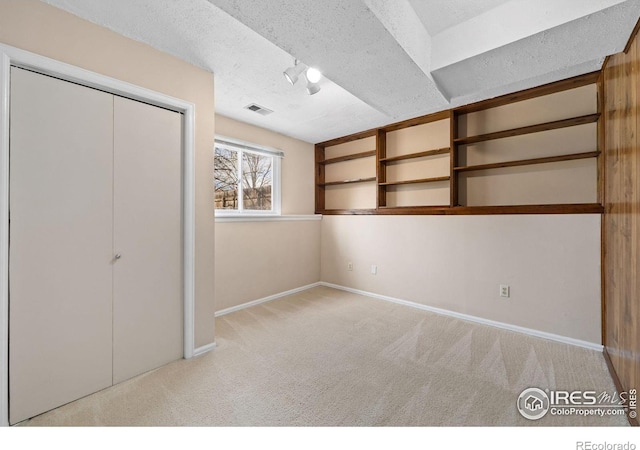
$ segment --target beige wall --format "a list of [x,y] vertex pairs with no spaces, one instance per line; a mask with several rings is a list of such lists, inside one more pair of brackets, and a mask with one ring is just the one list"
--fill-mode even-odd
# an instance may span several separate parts
[[[321,277],[323,281],[418,303],[599,344],[601,340],[600,329],[600,215],[501,215],[494,216],[324,216],[322,223]],[[511,285],[511,297],[507,299],[498,296],[500,283]],[[378,275],[372,275],[369,268],[377,264]],[[353,271],[346,270],[348,261],[353,262]]]
[[1,0],[0,5],[0,42],[19,48],[191,102],[196,105],[196,186],[195,199],[196,203],[195,344],[200,346],[213,342],[214,338],[214,221],[212,208],[213,198],[213,160],[212,153],[214,130],[214,96],[213,75],[207,72],[138,42],[131,40],[65,12],[35,0]]
[[216,229],[216,312],[225,309],[320,281],[320,231],[321,221],[315,220],[302,221],[218,223]]
[[[320,281],[320,220],[297,220],[291,221],[218,222],[216,228],[215,280],[216,312],[234,306]],[[277,148],[285,152],[282,162],[282,215],[308,215],[314,213],[314,145],[222,116],[216,115],[216,134],[234,138],[253,143]]]

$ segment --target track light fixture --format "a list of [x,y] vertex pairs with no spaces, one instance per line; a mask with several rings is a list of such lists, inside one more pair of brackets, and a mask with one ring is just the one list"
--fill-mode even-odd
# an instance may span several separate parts
[[299,77],[306,68],[306,66],[297,60],[295,60],[294,66],[287,68],[283,73],[288,82],[292,85],[296,83]]
[[283,73],[288,82],[294,85],[302,74],[307,82],[306,90],[309,95],[313,95],[320,91],[319,81],[321,80],[322,76],[321,72],[316,69],[305,65],[297,60],[295,60],[294,66],[287,68]]

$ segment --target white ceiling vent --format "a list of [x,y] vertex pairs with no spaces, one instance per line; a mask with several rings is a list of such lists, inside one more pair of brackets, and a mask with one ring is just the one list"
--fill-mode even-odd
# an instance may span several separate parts
[[263,107],[254,103],[246,106],[245,105],[245,109],[247,109],[262,115],[265,116],[270,114],[274,111],[264,107]]

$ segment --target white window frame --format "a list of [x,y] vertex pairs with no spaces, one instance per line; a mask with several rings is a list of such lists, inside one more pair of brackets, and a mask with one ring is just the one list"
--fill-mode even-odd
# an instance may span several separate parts
[[[215,160],[215,150],[217,146],[238,152],[238,210],[218,209],[214,209],[216,217],[222,217],[281,216],[281,161],[284,156],[283,151],[273,148],[259,145],[220,135],[216,135],[214,148],[213,151]],[[271,157],[273,161],[272,168],[272,185],[271,189],[272,203],[272,209],[268,211],[258,210],[245,210],[243,207],[243,192],[241,166],[242,160],[242,154],[246,152]]]

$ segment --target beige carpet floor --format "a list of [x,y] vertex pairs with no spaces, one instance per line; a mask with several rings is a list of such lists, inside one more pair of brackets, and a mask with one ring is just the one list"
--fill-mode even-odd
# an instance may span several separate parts
[[27,425],[52,426],[56,425],[251,426],[419,426],[499,425],[586,426],[627,425],[625,417],[560,417],[548,415],[537,421],[524,420],[516,410],[516,398],[524,388],[588,389],[611,392],[615,389],[599,352],[488,327],[323,287],[319,287],[218,318],[216,322],[217,349],[198,358],[179,361],[61,407],[23,423]]

